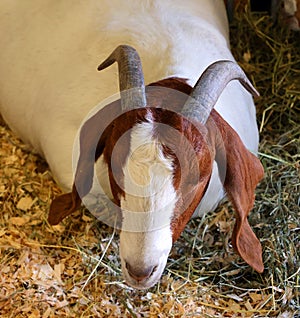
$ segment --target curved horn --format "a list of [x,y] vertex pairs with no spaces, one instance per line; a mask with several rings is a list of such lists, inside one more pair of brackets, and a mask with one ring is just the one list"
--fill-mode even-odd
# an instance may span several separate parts
[[228,83],[233,80],[239,80],[240,82],[253,96],[257,97],[260,95],[252,85],[242,69],[241,69],[237,63],[227,60],[218,61],[212,64],[203,72],[192,91],[182,110],[182,115],[190,119],[194,119],[202,124],[205,124],[209,116],[219,97]]
[[99,71],[104,69],[116,62],[118,63],[119,73],[119,83],[121,94],[121,100],[122,110],[127,110],[144,107],[146,106],[146,96],[145,91],[144,78],[140,58],[136,50],[130,46],[126,45],[120,45],[115,49],[107,59],[98,66]]

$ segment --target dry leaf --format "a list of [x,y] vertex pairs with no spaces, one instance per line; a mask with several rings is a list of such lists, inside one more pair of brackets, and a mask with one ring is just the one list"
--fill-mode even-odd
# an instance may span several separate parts
[[15,155],[10,155],[12,156],[6,157],[5,161],[5,165],[10,165],[14,163],[20,159]]
[[33,204],[33,201],[31,197],[27,196],[26,197],[22,197],[19,201],[17,205],[17,208],[21,210],[26,211],[30,209]]
[[239,302],[243,301],[243,298],[242,298],[235,294],[228,294],[227,296],[232,299]]
[[251,59],[251,53],[248,51],[243,54],[243,58],[245,62],[249,63],[249,62]]
[[217,222],[217,226],[218,226],[221,233],[227,233],[231,230],[231,226],[230,222],[226,221],[221,221],[221,220]]
[[55,230],[54,231],[60,232],[58,233],[63,233],[65,230],[65,226],[63,224],[59,224],[58,225],[54,225],[51,227]]
[[51,308],[49,307],[43,314],[42,318],[47,318],[51,316],[52,312]]
[[228,306],[230,309],[231,310],[234,312],[241,310],[241,309],[240,305],[233,300],[229,300],[228,305]]
[[21,226],[27,223],[30,219],[30,217],[29,216],[26,216],[22,217],[12,217],[10,218],[10,222],[12,225]]
[[32,313],[27,317],[32,318],[39,318],[41,315],[39,311],[40,310],[34,309]]
[[252,311],[253,309],[253,308],[249,300],[249,298],[245,304],[245,306],[248,311]]
[[262,295],[258,293],[249,293],[249,295],[253,302],[256,303],[262,300]]
[[54,267],[54,273],[55,277],[57,280],[59,284],[63,284],[62,280],[61,279],[62,272],[63,272],[65,267],[63,263],[58,263],[60,264],[55,264]]

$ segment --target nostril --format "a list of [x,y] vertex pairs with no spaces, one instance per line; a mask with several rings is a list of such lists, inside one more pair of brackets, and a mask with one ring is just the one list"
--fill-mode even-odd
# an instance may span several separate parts
[[137,281],[141,281],[145,280],[149,278],[154,274],[158,267],[159,266],[151,266],[143,268],[137,266],[133,266],[126,262],[126,268],[128,273],[131,277]]

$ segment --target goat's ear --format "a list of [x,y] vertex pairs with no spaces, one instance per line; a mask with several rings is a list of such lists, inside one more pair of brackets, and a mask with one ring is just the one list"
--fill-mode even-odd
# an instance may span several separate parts
[[81,204],[81,200],[75,187],[73,186],[72,192],[60,195],[51,202],[48,218],[48,222],[52,225],[56,225],[60,222],[66,217],[77,210],[78,210]]
[[76,171],[75,179],[72,188],[72,192],[63,194],[55,198],[51,203],[48,217],[48,221],[51,225],[55,225],[62,221],[63,219],[71,214],[80,208],[82,199],[86,194],[88,194],[92,186],[94,170],[94,157],[87,158],[87,153],[82,150],[79,159]]
[[248,223],[247,217],[254,204],[255,196],[255,189],[260,180],[263,178],[264,173],[263,168],[258,158],[245,148],[243,143],[237,134],[222,118],[217,112],[213,111],[211,117],[214,123],[217,127],[219,136],[217,136],[215,141],[216,145],[216,159],[221,177],[223,172],[224,186],[228,196],[236,212],[236,221],[232,237],[232,242],[235,249],[246,262],[258,272],[263,272],[264,268],[262,257],[262,249],[261,244]]
[[[104,115],[110,111],[105,109],[101,112],[99,112],[88,120],[82,127],[80,133],[80,152],[76,170],[74,184],[73,182],[72,192],[60,195],[52,201],[49,212],[48,220],[51,225],[56,225],[66,217],[80,208],[81,204],[81,198],[88,194],[92,187],[94,172],[94,163],[101,155],[104,149],[107,137],[110,134],[109,117]],[[102,133],[101,133],[103,129],[100,127],[109,127]]]

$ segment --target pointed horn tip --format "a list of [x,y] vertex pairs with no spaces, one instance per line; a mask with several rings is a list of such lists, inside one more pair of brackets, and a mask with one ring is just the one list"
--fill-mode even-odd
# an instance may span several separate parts
[[[260,93],[258,91],[253,85],[250,80],[249,80],[245,74],[244,73],[245,77],[242,79],[240,79],[240,82],[249,93],[255,98],[256,98],[260,97]],[[239,78],[235,78],[238,80],[239,80]]]
[[106,68],[102,65],[104,64],[100,64],[97,68],[98,71],[100,71]]
[[260,96],[260,94],[256,88],[251,84],[250,88],[249,86],[250,89],[248,89],[249,93],[251,93],[254,98],[259,98]]
[[107,59],[101,63],[97,68],[98,71],[100,71],[108,67],[114,63],[116,61],[114,60]]
[[259,98],[261,96],[259,92],[255,89],[254,90],[254,95],[252,95],[256,98]]
[[116,58],[120,52],[127,52],[128,55],[128,52],[133,52],[137,54],[136,50],[132,47],[128,45],[120,45],[118,46],[117,46],[107,59],[102,62],[97,68],[98,71],[100,71],[110,66],[117,61],[117,58]]

